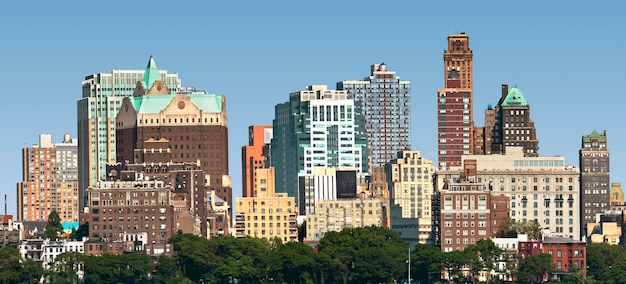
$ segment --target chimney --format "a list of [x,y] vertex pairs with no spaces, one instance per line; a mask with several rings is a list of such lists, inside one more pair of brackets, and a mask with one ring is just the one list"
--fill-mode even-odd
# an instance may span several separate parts
[[506,84],[502,84],[502,93],[501,100],[504,100],[508,93],[508,85]]

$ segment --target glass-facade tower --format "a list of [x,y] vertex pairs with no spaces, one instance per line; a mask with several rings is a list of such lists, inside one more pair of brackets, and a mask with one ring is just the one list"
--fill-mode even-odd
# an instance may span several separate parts
[[146,72],[159,74],[162,81],[169,87],[172,92],[176,91],[180,84],[177,73],[169,73],[165,70],[158,70],[151,55],[146,70],[116,70],[88,75],[82,83],[82,98],[77,101],[77,126],[79,143],[78,148],[78,162],[79,209],[84,206],[84,191],[88,186],[96,184],[98,180],[104,179],[106,164],[115,161],[116,153],[115,118],[121,106],[123,97],[131,96],[138,82],[142,81]]
[[364,130],[364,122],[360,104],[354,100],[348,98],[344,91],[327,90],[327,86],[319,85],[307,87],[307,90],[291,93],[289,101],[275,106],[275,118],[273,122],[273,133],[271,157],[271,166],[275,167],[276,193],[287,193],[293,197],[297,197],[298,183],[298,174],[311,174],[314,168],[320,167],[327,168],[341,167],[348,168],[354,168],[361,172],[368,172],[368,162],[367,139]]
[[365,131],[367,135],[369,154],[369,167],[375,167],[382,166],[395,158],[398,151],[411,149],[410,128],[411,124],[410,109],[410,81],[401,81],[394,71],[388,71],[385,63],[371,65],[371,75],[362,81],[354,80],[343,81],[337,83],[337,90],[344,90],[349,98],[361,103],[365,120]]

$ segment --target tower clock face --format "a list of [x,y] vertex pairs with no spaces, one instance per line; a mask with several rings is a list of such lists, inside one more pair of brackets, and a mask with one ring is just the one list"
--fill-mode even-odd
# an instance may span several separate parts
[[179,109],[184,109],[185,107],[185,103],[183,101],[179,101],[177,106],[178,106]]

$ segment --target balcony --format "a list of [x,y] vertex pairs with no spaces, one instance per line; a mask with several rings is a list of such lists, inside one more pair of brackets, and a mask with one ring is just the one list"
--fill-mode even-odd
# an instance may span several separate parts
[[241,215],[237,215],[235,218],[235,224],[239,225],[243,225],[245,221],[244,218],[245,217]]

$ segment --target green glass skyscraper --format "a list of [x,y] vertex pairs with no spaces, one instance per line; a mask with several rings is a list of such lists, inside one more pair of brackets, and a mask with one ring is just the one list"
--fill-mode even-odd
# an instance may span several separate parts
[[273,137],[271,145],[271,164],[275,169],[275,184],[276,192],[285,193],[293,197],[297,197],[298,183],[298,174],[311,174],[314,168],[320,167],[327,168],[343,167],[348,168],[354,168],[361,172],[368,172],[368,162],[367,137],[364,131],[364,121],[360,103],[348,98],[346,92],[342,91],[329,90],[323,85],[313,85],[302,91],[294,92],[289,95],[289,101],[275,106],[275,117],[273,121]]
[[165,70],[158,70],[153,58],[151,55],[146,70],[116,70],[88,75],[82,83],[82,98],[77,101],[78,155],[78,163],[79,209],[84,208],[84,190],[91,185],[96,185],[98,180],[104,179],[106,164],[115,161],[116,156],[115,119],[122,103],[123,98],[132,95],[137,83],[141,81],[154,81],[156,77],[164,82],[174,93],[180,85],[177,73],[169,73]]

